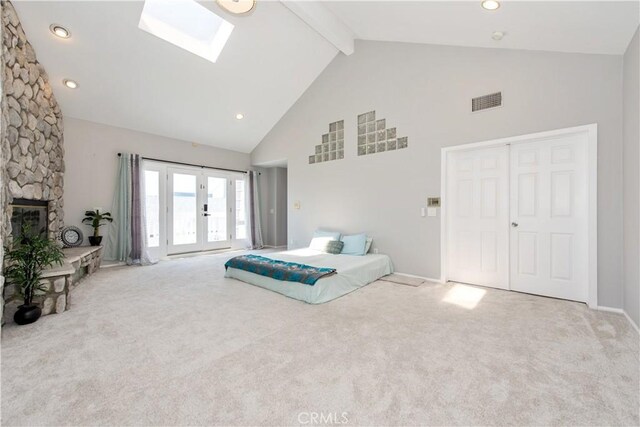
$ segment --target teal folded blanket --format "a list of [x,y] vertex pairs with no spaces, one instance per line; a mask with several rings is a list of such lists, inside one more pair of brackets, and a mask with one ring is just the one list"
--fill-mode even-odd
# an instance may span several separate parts
[[256,255],[245,255],[234,257],[225,263],[225,270],[229,267],[242,270],[283,281],[297,282],[312,286],[320,279],[336,273],[336,270],[331,268],[322,268],[301,264],[271,259]]

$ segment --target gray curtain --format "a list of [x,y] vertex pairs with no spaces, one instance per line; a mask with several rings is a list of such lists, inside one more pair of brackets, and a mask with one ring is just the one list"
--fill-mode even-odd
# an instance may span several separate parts
[[247,184],[247,195],[248,207],[247,212],[249,213],[248,218],[249,222],[248,227],[248,243],[250,249],[259,249],[263,247],[263,242],[260,217],[260,206],[258,182],[259,178],[259,173],[256,171],[250,171],[246,174],[248,175]]
[[144,207],[144,175],[141,165],[142,157],[136,154],[121,153],[119,160],[119,167],[115,192],[112,207],[112,215],[114,219],[107,240],[106,259],[126,262],[130,265],[148,265],[154,262],[148,254],[146,241],[147,237]]

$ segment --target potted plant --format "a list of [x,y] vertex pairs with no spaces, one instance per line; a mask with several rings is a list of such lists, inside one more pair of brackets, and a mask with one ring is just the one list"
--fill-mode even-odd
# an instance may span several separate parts
[[8,263],[5,273],[7,280],[16,285],[24,300],[24,304],[19,306],[14,316],[14,321],[20,325],[30,324],[38,320],[42,313],[41,309],[33,300],[38,291],[46,291],[41,281],[41,276],[44,269],[56,264],[62,265],[64,257],[62,250],[51,240],[39,234],[30,233],[25,226],[20,240],[16,239],[12,248],[5,248],[5,257]]
[[113,218],[109,212],[101,213],[97,208],[95,211],[91,210],[85,212],[85,217],[82,221],[83,223],[88,224],[95,230],[93,236],[89,236],[89,241],[92,246],[99,246],[102,240],[102,236],[99,235],[99,228],[109,222],[113,222]]

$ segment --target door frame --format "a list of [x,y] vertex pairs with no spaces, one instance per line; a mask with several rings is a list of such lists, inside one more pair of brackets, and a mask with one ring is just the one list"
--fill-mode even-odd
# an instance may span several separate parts
[[541,141],[574,134],[587,133],[587,164],[588,208],[587,217],[588,230],[587,234],[589,266],[588,268],[587,305],[594,310],[598,307],[597,254],[597,123],[585,125],[496,139],[441,148],[441,227],[440,231],[441,249],[441,282],[445,284],[448,280],[448,251],[447,196],[446,192],[447,184],[447,154],[454,151],[478,149],[529,142]]
[[[164,258],[169,256],[192,253],[215,251],[223,251],[241,249],[246,247],[247,238],[241,239],[237,238],[235,218],[230,218],[236,216],[236,194],[227,187],[227,198],[231,197],[231,204],[226,206],[232,210],[227,213],[227,231],[232,237],[227,240],[228,244],[221,248],[209,247],[204,242],[202,248],[195,250],[190,250],[182,252],[170,253],[169,244],[169,220],[170,197],[169,190],[170,186],[169,179],[171,169],[183,170],[186,174],[191,172],[206,175],[209,168],[155,160],[143,159],[143,170],[150,170],[159,172],[159,219],[160,233],[159,246],[148,249],[154,258]],[[239,172],[222,170],[211,168],[213,171],[212,175],[226,178],[231,188],[235,191],[237,181],[248,182],[245,174]],[[204,197],[200,194],[201,190],[198,185],[197,194],[198,199]],[[235,227],[230,227],[232,222]]]

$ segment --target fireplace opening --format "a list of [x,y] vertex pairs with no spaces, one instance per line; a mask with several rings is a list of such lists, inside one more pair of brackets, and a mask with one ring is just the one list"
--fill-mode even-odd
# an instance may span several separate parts
[[28,230],[30,234],[34,235],[38,234],[46,237],[48,234],[48,202],[35,200],[21,199],[14,199],[12,205],[12,214],[11,219],[12,233],[13,239],[20,239],[23,234],[23,230]]

